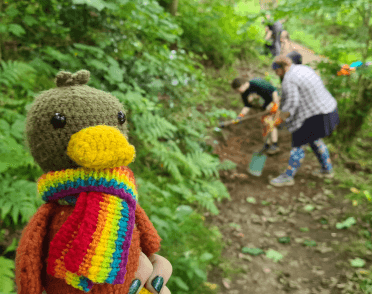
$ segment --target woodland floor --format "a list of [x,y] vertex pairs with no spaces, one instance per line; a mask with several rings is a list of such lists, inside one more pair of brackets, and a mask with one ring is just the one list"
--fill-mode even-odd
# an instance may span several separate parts
[[[222,201],[217,205],[221,213],[217,216],[205,215],[208,223],[219,227],[226,243],[222,257],[235,270],[227,274],[223,264],[215,267],[210,271],[208,281],[219,286],[218,294],[251,294],[294,293],[298,294],[315,293],[327,294],[344,293],[363,293],[345,290],[357,287],[349,280],[358,268],[351,267],[350,260],[359,257],[367,261],[365,268],[372,264],[372,251],[361,249],[365,241],[360,235],[361,230],[371,231],[370,226],[362,222],[361,218],[356,218],[357,224],[346,229],[336,229],[336,222],[342,222],[350,216],[357,215],[363,208],[359,206],[354,206],[343,196],[350,192],[337,187],[337,178],[331,181],[315,178],[311,175],[311,171],[320,167],[315,155],[308,150],[303,163],[296,176],[294,186],[277,188],[269,185],[269,177],[276,177],[286,170],[291,146],[291,134],[285,129],[279,131],[279,145],[281,150],[277,155],[268,156],[262,175],[256,178],[248,173],[247,168],[253,152],[262,148],[261,125],[259,119],[253,120],[223,129],[223,136],[213,138],[219,142],[214,145],[214,153],[219,155],[221,160],[228,159],[236,163],[235,171],[221,172],[221,178],[229,191],[231,199]],[[298,44],[292,44],[303,55],[304,65],[321,58]],[[264,253],[256,256],[241,252],[244,247],[262,249]],[[264,255],[271,249],[284,256],[276,262]],[[337,172],[338,155],[331,151],[332,162]],[[238,68],[241,76],[247,76],[247,68]]]

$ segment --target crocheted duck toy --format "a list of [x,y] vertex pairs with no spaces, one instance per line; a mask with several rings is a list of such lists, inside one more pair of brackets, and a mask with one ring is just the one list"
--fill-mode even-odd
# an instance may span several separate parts
[[87,292],[94,294],[127,294],[137,271],[141,251],[148,256],[158,251],[160,247],[160,237],[144,211],[138,203],[138,196],[133,172],[127,166],[135,158],[135,148],[127,142],[126,115],[122,105],[117,98],[108,93],[87,86],[90,75],[89,71],[81,70],[74,74],[62,71],[56,77],[56,88],[41,93],[36,99],[27,115],[26,126],[27,141],[32,155],[45,173],[40,178],[37,183],[39,196],[46,202],[37,211],[23,231],[16,254],[16,282],[19,294],[79,294]]

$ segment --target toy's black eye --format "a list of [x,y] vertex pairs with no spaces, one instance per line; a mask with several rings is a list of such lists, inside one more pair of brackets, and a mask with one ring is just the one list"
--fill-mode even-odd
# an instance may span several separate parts
[[126,119],[126,115],[121,111],[119,112],[118,113],[118,119],[120,125],[121,123],[121,125],[125,123]]
[[59,113],[55,113],[51,120],[51,123],[55,129],[62,128],[66,125],[66,117],[62,115]]

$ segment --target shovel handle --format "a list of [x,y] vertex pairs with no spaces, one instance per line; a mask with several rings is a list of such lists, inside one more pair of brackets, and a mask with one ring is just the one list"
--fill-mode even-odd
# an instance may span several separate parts
[[[244,117],[241,118],[240,122],[248,120],[252,118],[255,118],[263,115],[267,113],[267,111],[263,111],[263,112],[258,113],[250,116]],[[219,127],[222,128],[230,125],[233,124],[234,120],[230,120],[232,121],[223,122],[219,123]]]

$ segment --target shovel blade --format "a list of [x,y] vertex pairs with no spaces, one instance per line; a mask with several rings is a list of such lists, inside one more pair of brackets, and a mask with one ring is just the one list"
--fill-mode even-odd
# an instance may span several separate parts
[[249,166],[248,172],[253,175],[256,176],[261,176],[263,168],[264,167],[267,156],[258,152],[254,152]]

